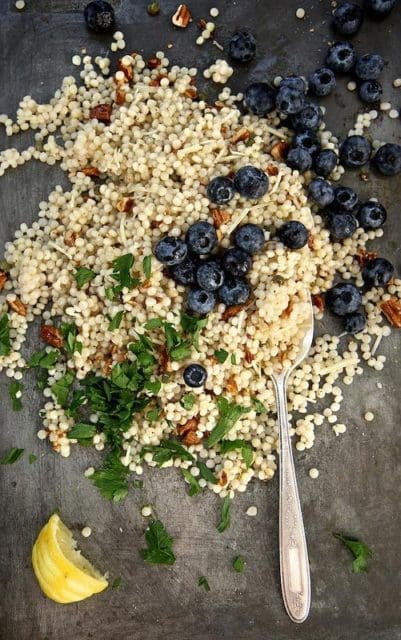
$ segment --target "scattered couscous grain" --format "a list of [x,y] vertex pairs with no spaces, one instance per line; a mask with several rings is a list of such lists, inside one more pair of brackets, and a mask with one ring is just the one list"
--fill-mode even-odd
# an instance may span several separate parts
[[246,514],[247,515],[251,517],[252,517],[256,516],[258,511],[256,506],[251,506],[247,509]]
[[144,505],[141,510],[141,513],[143,517],[150,517],[152,514],[152,507],[149,505]]
[[81,531],[82,536],[86,538],[90,536],[92,532],[91,528],[89,526],[85,526]]
[[314,468],[312,468],[309,470],[309,474],[310,478],[315,479],[317,479],[319,475],[319,473],[318,469]]
[[365,421],[369,422],[374,420],[374,416],[373,412],[369,411],[365,413],[364,417]]

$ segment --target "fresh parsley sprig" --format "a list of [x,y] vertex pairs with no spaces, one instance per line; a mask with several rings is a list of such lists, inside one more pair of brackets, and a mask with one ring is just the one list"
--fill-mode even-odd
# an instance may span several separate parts
[[13,464],[19,459],[20,459],[24,452],[24,449],[18,448],[13,448],[5,454],[0,460],[0,464],[4,465]]
[[96,275],[94,271],[88,268],[84,267],[79,267],[76,271],[74,275],[78,288],[80,289],[86,284],[90,282],[94,279]]
[[9,395],[12,402],[12,407],[14,411],[19,411],[23,408],[21,397],[24,386],[21,382],[14,380],[9,383]]
[[150,524],[145,533],[145,537],[148,547],[140,550],[140,554],[146,562],[154,564],[162,564],[173,565],[176,559],[172,549],[173,539],[167,532],[164,526],[160,520],[153,520]]
[[206,441],[207,445],[210,447],[218,443],[232,428],[241,416],[250,411],[251,408],[229,402],[225,397],[221,396],[217,399],[217,403],[219,411],[219,418],[215,426]]
[[10,334],[9,322],[9,318],[7,314],[4,314],[0,319],[0,356],[5,356],[9,355],[11,347]]
[[218,532],[221,533],[225,531],[230,525],[231,520],[230,513],[230,509],[232,501],[228,495],[224,498],[222,506],[221,511],[220,521],[217,527]]
[[102,467],[94,472],[89,478],[99,490],[103,497],[114,502],[118,502],[124,499],[128,493],[128,483],[126,478],[130,470],[122,464],[117,451],[112,451],[107,455]]
[[352,572],[357,573],[366,572],[368,569],[368,560],[373,558],[373,553],[364,542],[352,537],[345,536],[339,533],[333,533],[334,537],[341,541],[350,551],[354,558],[352,565]]

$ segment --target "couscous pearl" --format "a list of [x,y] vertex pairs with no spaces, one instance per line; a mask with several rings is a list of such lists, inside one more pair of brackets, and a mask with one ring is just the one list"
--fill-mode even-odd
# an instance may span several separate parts
[[148,517],[152,515],[152,507],[149,505],[144,505],[141,510],[141,513],[143,517]]
[[364,416],[364,419],[369,422],[374,420],[374,416],[373,412],[369,411],[367,411]]
[[82,536],[86,538],[90,536],[92,532],[91,528],[89,526],[85,526],[81,531]]
[[319,474],[319,473],[318,469],[314,468],[312,468],[309,470],[309,474],[310,478],[314,479],[318,478]]
[[247,515],[252,517],[257,515],[257,507],[255,506],[251,506],[247,509],[246,514]]

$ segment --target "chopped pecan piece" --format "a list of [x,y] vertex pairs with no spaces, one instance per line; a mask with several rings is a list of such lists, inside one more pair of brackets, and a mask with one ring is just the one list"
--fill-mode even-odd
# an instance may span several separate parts
[[243,127],[233,134],[231,138],[230,137],[230,142],[234,144],[239,142],[248,140],[250,137],[250,133],[248,129],[244,127]]
[[238,391],[238,387],[234,376],[231,376],[227,381],[225,386],[225,390],[229,393],[233,395],[237,393]]
[[80,170],[84,175],[92,177],[98,177],[100,174],[99,170],[95,167],[88,166],[81,169]]
[[149,86],[155,87],[159,87],[160,85],[160,83],[163,78],[167,77],[167,75],[165,74],[160,73],[160,74],[149,82]]
[[132,209],[134,204],[135,204],[134,199],[127,197],[123,198],[117,202],[117,209],[119,212],[123,212],[127,213],[131,212]]
[[231,219],[231,215],[230,212],[220,209],[217,208],[212,210],[212,215],[214,223],[215,228],[219,229],[219,227],[227,222]]
[[112,357],[110,354],[105,357],[101,370],[103,375],[105,376],[109,376],[112,370]]
[[276,143],[272,146],[270,150],[270,154],[273,158],[274,160],[279,161],[277,160],[283,161],[286,157],[288,152],[289,146],[290,145],[286,142],[282,141]]
[[126,92],[123,88],[118,86],[115,91],[115,101],[117,105],[121,105],[124,104],[126,97]]
[[397,298],[393,297],[388,300],[384,301],[380,304],[381,309],[383,313],[391,325],[397,328],[401,328],[401,300]]
[[267,165],[267,166],[265,170],[268,175],[270,176],[274,176],[278,175],[279,170],[278,167],[272,164]]
[[153,58],[148,59],[147,64],[148,68],[154,70],[152,69],[156,69],[161,64],[161,60],[160,59],[156,57],[151,57]]
[[220,131],[224,136],[227,133],[228,129],[229,128],[225,125],[221,125],[220,130]]
[[49,345],[57,348],[61,348],[64,344],[64,340],[61,332],[58,328],[53,325],[42,325],[40,331],[40,336],[43,341]]
[[224,486],[226,485],[228,481],[228,477],[226,471],[224,470],[222,470],[219,477],[219,482],[220,486]]
[[131,82],[133,79],[133,70],[131,65],[124,65],[121,58],[118,61],[118,69],[124,73],[126,77],[128,82]]
[[165,347],[161,347],[159,354],[159,369],[160,373],[162,373],[167,372],[171,370],[171,364],[169,356]]
[[197,427],[199,423],[200,419],[199,417],[194,417],[190,419],[185,423],[177,426],[177,432],[180,437],[186,434],[187,432],[192,431],[196,431]]
[[280,319],[286,319],[290,316],[294,306],[292,301],[290,299],[290,301],[287,306],[284,310],[280,316]]
[[194,431],[187,431],[189,432],[185,434],[182,439],[182,442],[187,446],[195,445],[200,443],[202,439],[198,437]]
[[180,4],[172,18],[173,25],[182,28],[186,28],[191,20],[192,18],[191,14],[186,4]]
[[244,309],[246,309],[252,305],[254,301],[254,297],[250,297],[248,301],[245,303],[241,305],[236,305],[229,307],[226,308],[222,315],[222,320],[225,321],[237,315]]
[[204,30],[206,29],[207,24],[206,20],[202,18],[198,21],[197,25],[199,29]]
[[0,292],[4,287],[4,286],[8,279],[8,276],[6,272],[1,270],[0,271]]
[[14,299],[16,300],[8,301],[8,303],[9,307],[19,315],[24,317],[27,316],[27,309],[26,307],[19,298]]
[[198,93],[197,88],[193,86],[189,87],[184,91],[184,96],[188,98],[194,99],[197,97]]
[[370,252],[364,249],[360,249],[354,256],[356,260],[361,268],[362,269],[369,261],[378,257],[378,256],[377,252],[372,251]]
[[76,240],[78,236],[77,233],[70,230],[71,231],[67,231],[64,237],[64,244],[69,247],[73,247],[75,244]]
[[255,358],[254,354],[252,354],[246,346],[244,347],[245,361],[250,364],[254,359]]
[[96,119],[101,122],[105,124],[110,124],[111,118],[112,109],[112,105],[108,104],[100,104],[90,109],[90,119]]
[[314,245],[314,236],[309,232],[308,236],[307,245],[310,250],[312,250],[315,248]]
[[321,312],[325,309],[325,300],[321,294],[312,294],[311,296],[312,300],[312,304]]

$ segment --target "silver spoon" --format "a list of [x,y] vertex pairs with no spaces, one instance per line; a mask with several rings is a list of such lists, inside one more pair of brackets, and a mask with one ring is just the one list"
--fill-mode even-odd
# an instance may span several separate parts
[[279,540],[281,584],[284,603],[287,613],[293,622],[302,623],[308,616],[311,600],[310,571],[305,533],[293,459],[289,429],[287,402],[287,391],[288,379],[292,372],[306,357],[311,347],[313,336],[313,310],[309,293],[305,304],[307,309],[305,322],[301,325],[304,330],[300,343],[298,357],[289,368],[274,371],[270,374],[275,390],[279,429]]

